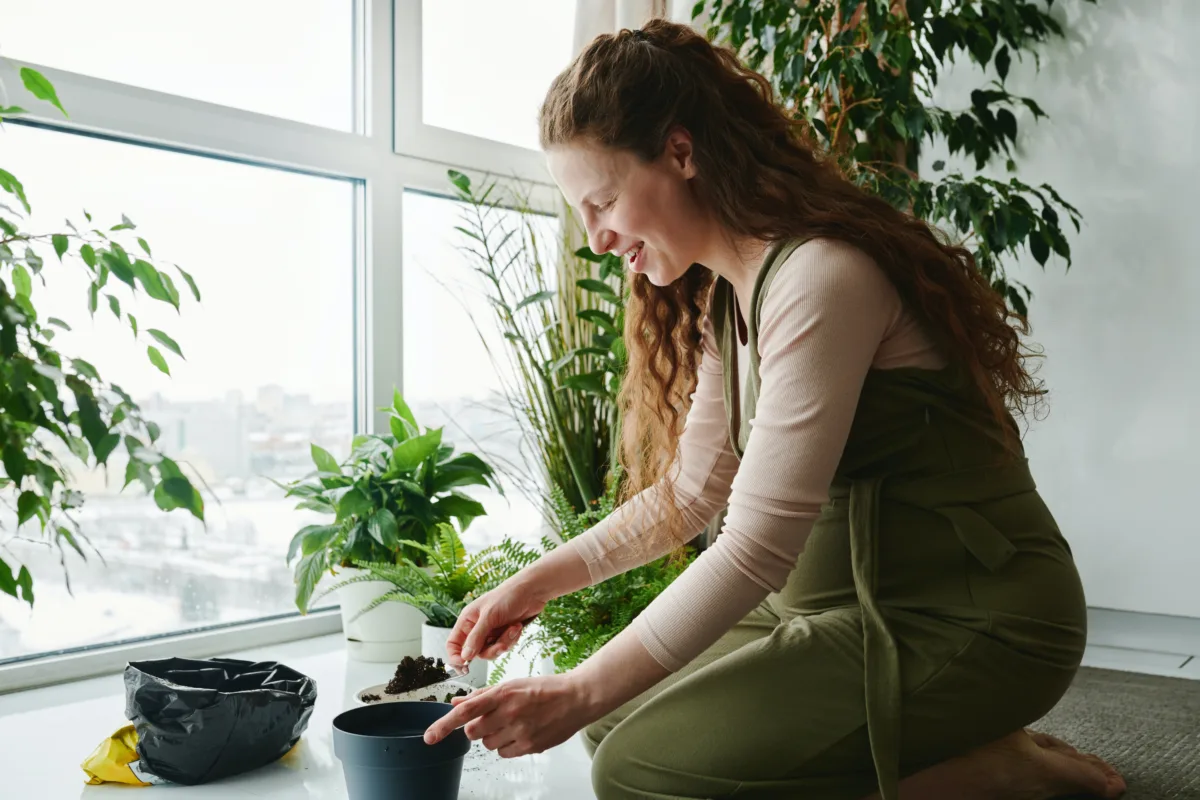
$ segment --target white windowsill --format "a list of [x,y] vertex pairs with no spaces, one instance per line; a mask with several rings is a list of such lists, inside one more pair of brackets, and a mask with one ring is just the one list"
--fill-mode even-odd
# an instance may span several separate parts
[[129,661],[155,659],[175,656],[201,658],[257,647],[323,636],[342,631],[340,610],[332,609],[301,616],[255,622],[180,635],[170,635],[133,643],[97,648],[70,654],[37,658],[0,667],[0,694],[54,685],[122,672]]
[[[0,749],[4,764],[22,765],[20,769],[5,770],[4,797],[23,798],[114,797],[129,788],[121,785],[86,786],[80,764],[101,742],[126,723],[124,683],[120,675],[109,676],[0,696]],[[332,719],[339,713],[356,705],[355,692],[388,680],[396,666],[348,661],[341,633],[282,644],[257,645],[242,652],[224,653],[241,659],[278,661],[311,677],[318,686],[318,702],[300,743],[285,758],[248,773],[197,787],[152,787],[146,791],[186,794],[188,800],[238,800],[309,797],[336,800],[347,797],[341,764],[332,752]],[[544,754],[504,760],[475,743],[465,765],[459,797],[463,800],[547,800],[592,798],[590,763],[577,736]],[[525,670],[515,664],[511,676],[525,675]]]

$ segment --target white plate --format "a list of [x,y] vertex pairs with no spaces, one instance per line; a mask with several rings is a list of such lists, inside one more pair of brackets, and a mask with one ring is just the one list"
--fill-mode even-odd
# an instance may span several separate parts
[[[447,693],[453,693],[461,689],[469,693],[475,688],[459,680],[450,679],[411,691],[398,694],[389,694],[385,692],[386,684],[376,685],[359,691],[355,696],[356,700],[362,704],[376,704],[390,702],[399,702],[418,701],[432,694],[438,697],[441,702]],[[379,696],[381,700],[368,703],[361,697],[367,694]]]

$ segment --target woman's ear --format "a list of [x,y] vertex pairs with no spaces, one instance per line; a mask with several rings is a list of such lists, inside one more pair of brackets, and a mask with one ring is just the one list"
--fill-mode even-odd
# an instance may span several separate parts
[[687,180],[695,177],[697,173],[694,161],[693,141],[690,132],[683,128],[678,126],[669,133],[665,144],[663,156],[669,168],[683,179]]

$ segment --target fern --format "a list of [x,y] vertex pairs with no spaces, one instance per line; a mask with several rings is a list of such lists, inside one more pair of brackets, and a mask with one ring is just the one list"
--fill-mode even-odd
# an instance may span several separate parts
[[[511,652],[527,654],[532,647],[537,657],[551,658],[557,672],[565,672],[579,665],[625,628],[684,571],[696,554],[691,548],[683,548],[674,553],[611,578],[601,583],[550,601],[539,616],[537,624],[529,628],[514,650],[494,663],[489,683],[500,681],[508,667]],[[550,488],[550,505],[557,518],[559,532],[565,541],[578,536],[612,513],[616,503],[616,488],[619,484],[619,473],[605,495],[595,501],[589,509],[579,512],[571,506],[557,486]],[[497,547],[500,556],[493,564],[500,572],[492,577],[497,584],[555,547],[558,543],[543,537],[540,554],[536,548],[507,540]]]

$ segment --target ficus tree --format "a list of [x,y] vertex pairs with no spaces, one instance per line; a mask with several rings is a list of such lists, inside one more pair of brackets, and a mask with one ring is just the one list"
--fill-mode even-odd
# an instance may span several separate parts
[[[1078,233],[1081,214],[1048,184],[1032,185],[1019,179],[1015,148],[1020,126],[1048,116],[1034,98],[1013,94],[1005,84],[1014,61],[1030,58],[1037,64],[1039,49],[1066,33],[1051,13],[1054,0],[699,0],[692,16],[706,15],[710,39],[733,47],[748,66],[767,75],[780,98],[807,127],[813,139],[839,161],[847,176],[865,188],[964,240],[980,268],[1020,315],[1028,314],[1029,288],[1009,275],[1006,268],[1025,249],[1044,267],[1053,252],[1070,264],[1071,248],[1063,228],[1067,221]],[[962,59],[977,65],[984,76],[963,109],[938,105],[935,90],[946,68]],[[922,148],[943,147],[972,173],[947,169],[940,159],[921,172]]]

